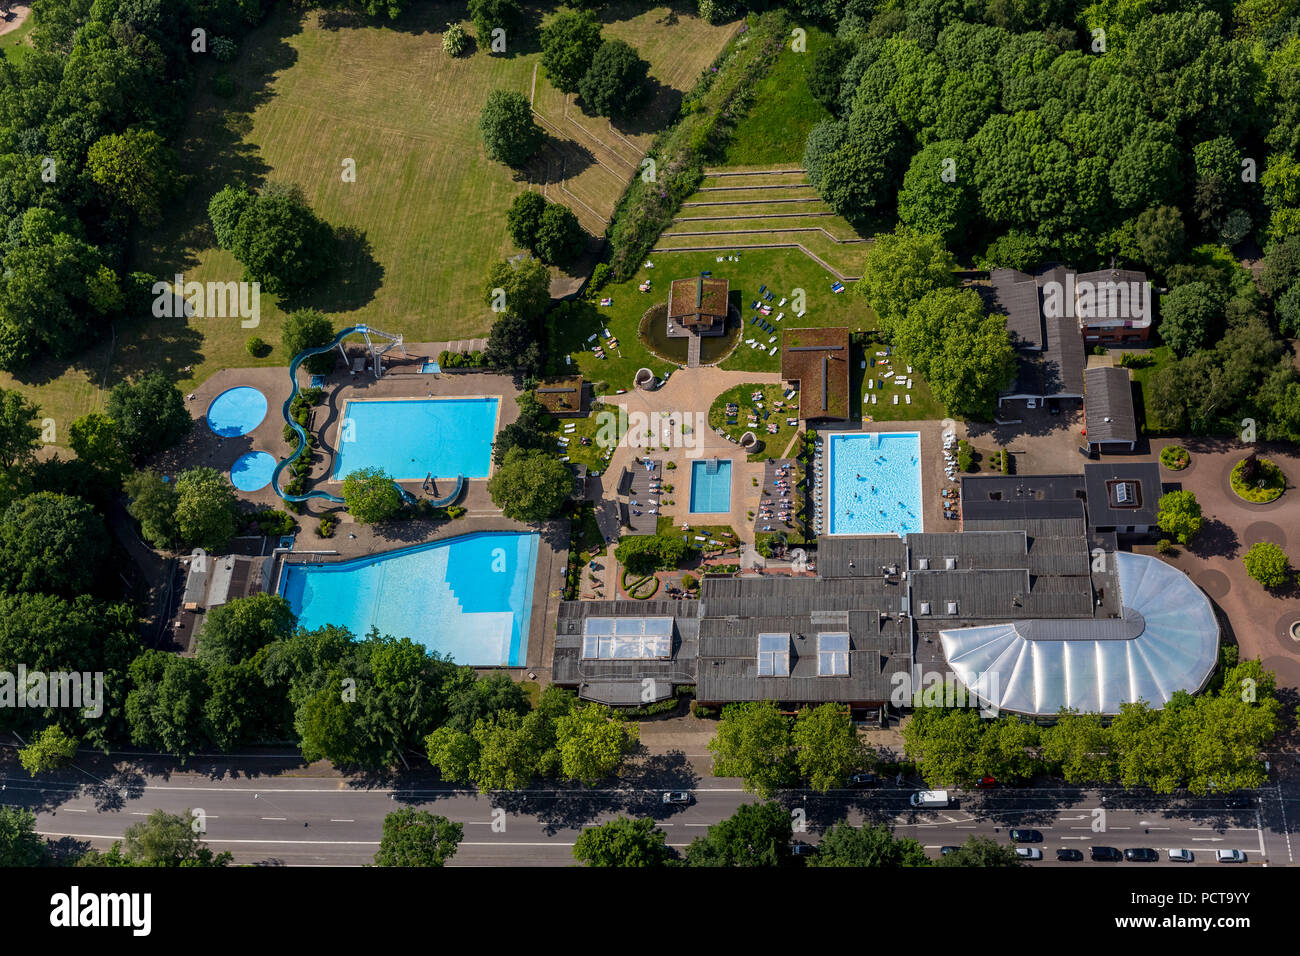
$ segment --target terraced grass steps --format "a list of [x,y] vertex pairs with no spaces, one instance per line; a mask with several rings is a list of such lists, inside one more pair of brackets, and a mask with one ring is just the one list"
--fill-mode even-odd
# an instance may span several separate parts
[[839,243],[814,232],[805,232],[793,240],[765,234],[727,235],[718,239],[696,236],[662,235],[654,248],[652,253],[694,252],[725,253],[748,249],[792,249],[797,250],[842,281],[855,281],[860,278],[862,246]]

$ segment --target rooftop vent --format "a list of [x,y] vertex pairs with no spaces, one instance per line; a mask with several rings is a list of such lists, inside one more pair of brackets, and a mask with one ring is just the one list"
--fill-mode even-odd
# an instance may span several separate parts
[[931,603],[924,601],[920,603],[920,615],[931,615]]
[[957,565],[957,558],[950,556],[945,558],[945,568],[949,570],[955,569]]
[[929,557],[920,557],[919,560],[919,570],[929,570]]
[[956,616],[958,612],[958,604],[954,601],[949,601],[947,604],[947,614],[951,616]]

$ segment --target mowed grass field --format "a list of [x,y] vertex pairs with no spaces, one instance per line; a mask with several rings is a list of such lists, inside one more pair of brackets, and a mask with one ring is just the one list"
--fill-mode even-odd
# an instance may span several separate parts
[[[844,326],[856,331],[876,330],[878,320],[869,305],[849,287],[838,295],[829,290],[836,278],[796,249],[739,250],[739,262],[727,262],[723,252],[654,252],[650,258],[655,267],[640,269],[628,282],[609,284],[600,294],[613,300],[607,308],[583,303],[559,323],[553,323],[549,354],[556,372],[572,372],[576,366],[589,381],[607,383],[610,389],[631,388],[636,370],[644,365],[661,375],[677,367],[650,354],[637,336],[641,317],[652,306],[666,302],[671,280],[693,277],[708,269],[715,278],[728,278],[733,299],[739,294],[743,326],[740,345],[719,364],[724,369],[770,372],[780,371],[780,352],[769,354],[768,333],[759,335],[751,305],[764,284],[777,295],[769,321],[779,333],[783,328]],[[606,326],[619,344],[616,350],[604,344],[605,360],[597,357],[588,338]],[[804,289],[807,314],[797,319],[789,301],[782,309],[775,306],[782,296],[792,297],[796,288]],[[749,338],[760,338],[767,347],[761,350],[744,344]],[[637,287],[646,279],[652,280],[652,292],[640,293]],[[781,310],[786,314],[780,322],[772,321]],[[603,334],[596,341],[606,343]],[[566,354],[572,364],[565,365]]]
[[[259,328],[242,328],[239,318],[166,319],[140,314],[118,324],[111,356],[107,340],[70,364],[46,364],[24,373],[21,382],[0,374],[0,387],[18,387],[61,425],[61,440],[71,419],[103,406],[102,388],[156,367],[170,370],[186,391],[221,368],[288,364],[278,342],[285,312],[309,305],[330,314],[337,326],[362,323],[405,335],[407,342],[438,342],[486,335],[494,316],[481,301],[481,280],[490,261],[515,252],[505,230],[505,213],[516,194],[531,188],[574,208],[590,232],[599,233],[656,131],[670,120],[680,100],[739,25],[712,26],[690,14],[632,3],[613,3],[597,13],[606,36],[627,39],[650,63],[657,94],[647,111],[624,129],[586,115],[545,81],[535,35],[504,56],[477,48],[457,59],[441,52],[442,32],[450,20],[474,32],[462,4],[430,3],[417,6],[393,23],[348,15],[293,11],[282,5],[244,41],[235,63],[203,65],[189,122],[175,143],[189,187],[158,229],[140,235],[134,269],[201,282],[238,280],[243,269],[231,255],[215,247],[205,211],[211,195],[230,182],[286,181],[300,185],[316,212],[333,227],[347,230],[339,267],[326,282],[284,301],[263,293]],[[520,172],[486,159],[476,125],[481,107],[495,87],[532,95],[549,138],[543,157]],[[226,72],[237,86],[230,99],[215,95],[212,78]],[[255,360],[244,347],[252,334],[273,346],[269,354]],[[355,161],[355,183],[343,180],[344,160]]]
[[737,127],[725,154],[724,165],[736,166],[801,163],[808,134],[818,122],[831,118],[830,112],[816,100],[808,89],[805,72],[813,56],[831,41],[830,33],[815,27],[807,27],[803,53],[793,50],[793,36],[767,77],[756,86],[753,108]]
[[762,168],[709,169],[698,190],[685,201],[672,222],[655,244],[656,251],[690,248],[730,251],[761,245],[784,244],[797,245],[808,258],[819,259],[845,279],[858,278],[867,243],[846,219],[835,214],[807,181],[806,175],[796,166],[785,165]]

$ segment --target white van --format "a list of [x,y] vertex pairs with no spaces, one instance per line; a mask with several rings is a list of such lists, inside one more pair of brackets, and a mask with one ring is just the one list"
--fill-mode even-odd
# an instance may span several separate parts
[[927,790],[914,792],[910,798],[911,806],[918,808],[938,809],[947,808],[952,804],[947,790]]

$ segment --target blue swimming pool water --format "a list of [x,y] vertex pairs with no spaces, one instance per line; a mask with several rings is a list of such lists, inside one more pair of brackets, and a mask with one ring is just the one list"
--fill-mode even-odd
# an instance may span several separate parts
[[267,399],[258,389],[246,385],[225,390],[211,402],[207,411],[207,422],[213,433],[223,437],[233,437],[243,435],[251,431],[264,420],[267,410]]
[[397,480],[423,480],[430,471],[435,479],[451,479],[463,474],[467,479],[488,477],[499,402],[494,398],[375,401],[349,401],[346,406],[335,459],[334,478],[339,479],[360,468],[378,467]]
[[827,497],[830,507],[828,528],[830,534],[904,534],[923,531],[919,432],[896,433],[854,433],[829,435],[827,472],[830,485]]
[[280,592],[290,604],[301,625],[309,629],[328,624],[345,627],[363,637],[373,625],[382,634],[409,638],[431,650],[450,655],[456,663],[474,666],[521,666],[526,662],[533,584],[539,538],[538,534],[483,533],[421,545],[389,553],[332,564],[290,564],[285,567]]
[[426,374],[433,373],[440,373],[440,367],[438,362],[430,361],[422,364],[421,372]]
[[267,486],[271,481],[277,461],[272,455],[264,452],[249,452],[237,459],[231,469],[230,475],[232,483],[237,489],[244,491],[255,491]]
[[731,480],[732,462],[728,460],[716,460],[711,458],[692,462],[692,468],[689,512],[694,513],[730,512]]

